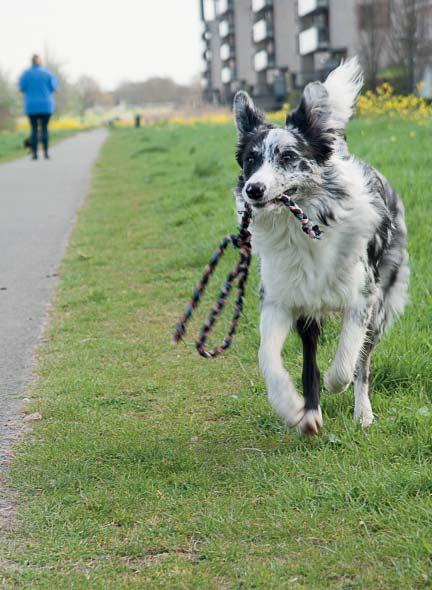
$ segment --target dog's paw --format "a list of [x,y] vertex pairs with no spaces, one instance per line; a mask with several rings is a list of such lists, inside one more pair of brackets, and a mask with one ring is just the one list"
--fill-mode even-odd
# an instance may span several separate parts
[[348,388],[351,383],[353,379],[353,374],[350,372],[341,368],[333,366],[324,374],[324,386],[327,391],[333,393],[339,393],[344,391]]
[[305,413],[304,404],[304,399],[298,395],[294,388],[285,389],[282,394],[269,392],[269,398],[273,407],[277,413],[289,427],[296,427],[302,419]]
[[311,436],[319,434],[319,433],[323,426],[323,421],[322,417],[321,408],[319,407],[316,409],[310,409],[306,411],[303,417],[299,423],[297,427],[301,434]]
[[360,404],[355,406],[354,413],[354,420],[359,422],[363,428],[368,428],[374,422],[374,417],[371,405],[369,400],[365,401]]

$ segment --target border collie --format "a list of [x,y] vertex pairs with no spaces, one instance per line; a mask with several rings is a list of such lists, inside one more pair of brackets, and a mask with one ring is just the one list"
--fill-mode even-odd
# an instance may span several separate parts
[[[245,202],[253,208],[251,228],[253,251],[259,256],[262,288],[259,363],[266,382],[269,398],[276,412],[290,427],[297,426],[303,434],[317,434],[323,426],[320,404],[320,373],[316,361],[317,343],[324,319],[333,312],[343,312],[343,322],[338,349],[333,363],[324,376],[324,387],[331,392],[344,391],[353,381],[355,398],[354,418],[367,428],[373,421],[370,393],[370,368],[373,349],[389,326],[402,312],[406,303],[409,274],[403,204],[384,176],[367,164],[350,155],[345,138],[345,129],[364,79],[357,60],[353,58],[332,71],[324,83],[312,82],[305,87],[300,104],[287,118],[285,126],[280,128],[267,121],[246,92],[238,92],[233,103],[238,133],[237,159],[242,171],[236,192],[237,207],[240,213]],[[293,326],[297,329],[303,343],[303,400],[297,393],[294,385],[283,365],[281,354],[286,337]],[[325,232],[322,240],[311,240],[287,208],[277,203],[282,193],[295,198],[312,222],[320,225]]]

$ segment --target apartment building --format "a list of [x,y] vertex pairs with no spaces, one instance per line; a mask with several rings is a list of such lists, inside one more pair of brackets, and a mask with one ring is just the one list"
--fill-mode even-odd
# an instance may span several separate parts
[[253,68],[251,58],[253,51],[253,45],[251,33],[252,25],[252,13],[250,9],[250,0],[201,0],[201,10],[203,25],[202,35],[204,64],[203,77],[204,92],[208,101],[215,103],[224,103],[230,101],[234,93],[240,88],[246,88],[250,90],[256,85],[256,74]]
[[382,5],[385,16],[390,0],[200,0],[203,25],[203,54],[204,60],[203,83],[205,95],[208,101],[216,103],[226,103],[231,101],[234,94],[239,88],[247,89],[263,109],[276,108],[283,104],[291,92],[313,79],[323,79],[342,59],[357,53],[362,42],[367,43],[362,37],[360,22],[365,23],[371,2]]

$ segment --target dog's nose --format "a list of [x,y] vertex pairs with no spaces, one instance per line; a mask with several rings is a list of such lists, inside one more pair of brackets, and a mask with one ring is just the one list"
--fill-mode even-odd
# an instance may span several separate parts
[[250,183],[246,188],[246,193],[250,199],[255,200],[261,200],[264,195],[266,188],[264,184],[262,183]]

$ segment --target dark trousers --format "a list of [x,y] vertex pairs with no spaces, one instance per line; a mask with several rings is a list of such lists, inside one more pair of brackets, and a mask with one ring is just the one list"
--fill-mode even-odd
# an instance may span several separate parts
[[39,138],[39,128],[40,130],[40,137],[45,153],[48,153],[49,138],[48,131],[48,126],[51,115],[49,114],[33,114],[28,116],[30,120],[31,128],[31,143],[33,154],[36,155],[37,153]]

